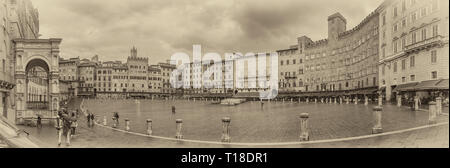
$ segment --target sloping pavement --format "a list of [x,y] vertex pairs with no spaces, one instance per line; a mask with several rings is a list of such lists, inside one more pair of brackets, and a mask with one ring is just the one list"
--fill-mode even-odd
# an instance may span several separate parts
[[[171,140],[156,138],[141,136],[97,126],[90,128],[87,125],[85,117],[79,118],[79,125],[76,136],[72,139],[70,148],[273,148],[271,147],[280,148],[449,148],[449,131],[448,116],[446,122],[432,126],[425,126],[419,129],[412,129],[384,135],[355,138],[350,138],[338,141],[326,141],[318,143],[313,142],[284,144],[257,144],[243,145],[212,143],[203,143]],[[24,128],[34,137],[33,139],[39,146],[44,147],[53,148],[57,147],[57,140],[56,129],[52,126],[45,126],[41,129],[33,128]],[[77,99],[69,103],[69,108],[74,108],[79,107],[81,100]],[[66,147],[63,140],[62,147]]]

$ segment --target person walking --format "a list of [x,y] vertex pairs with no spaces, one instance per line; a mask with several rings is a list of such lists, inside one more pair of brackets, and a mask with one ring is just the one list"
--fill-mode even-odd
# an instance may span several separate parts
[[61,145],[61,139],[63,132],[63,124],[62,111],[60,111],[59,110],[58,115],[56,119],[56,124],[55,126],[57,131],[58,139],[58,147],[62,146]]
[[90,122],[91,124],[90,120],[91,118],[90,115],[92,114],[88,113],[87,116],[87,124],[89,128],[91,126]]
[[90,113],[90,115],[91,127],[92,127],[96,124],[94,122],[96,121],[94,120],[95,118],[94,114]]
[[40,115],[38,115],[37,118],[37,128],[42,128],[42,119]]
[[119,116],[118,112],[115,112],[114,117],[116,121],[117,125],[119,125]]

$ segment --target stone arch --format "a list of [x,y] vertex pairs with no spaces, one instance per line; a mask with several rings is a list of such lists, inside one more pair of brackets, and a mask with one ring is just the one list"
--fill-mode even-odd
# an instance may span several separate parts
[[[36,63],[40,65],[49,72],[53,71],[52,70],[51,67],[52,67],[48,59],[48,58],[45,57],[41,55],[34,55],[30,57],[28,57],[24,65],[25,65],[23,70],[26,72],[28,67],[30,66],[30,63]],[[45,61],[45,65],[44,63]]]

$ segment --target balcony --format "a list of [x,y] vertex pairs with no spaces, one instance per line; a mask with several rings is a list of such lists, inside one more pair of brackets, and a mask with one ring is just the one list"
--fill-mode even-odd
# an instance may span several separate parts
[[428,39],[417,42],[416,43],[405,46],[405,52],[408,53],[417,51],[421,50],[438,45],[442,45],[444,43],[445,39],[443,36],[434,36],[436,37],[428,38]]
[[14,79],[12,75],[9,74],[11,73],[5,72],[0,72],[0,89],[5,89],[10,90],[14,88],[15,84]]

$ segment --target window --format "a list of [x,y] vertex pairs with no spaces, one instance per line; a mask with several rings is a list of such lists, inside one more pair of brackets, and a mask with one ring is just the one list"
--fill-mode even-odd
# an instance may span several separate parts
[[410,67],[414,67],[415,65],[415,56],[411,56],[410,59]]
[[396,49],[398,49],[397,46],[398,45],[396,39],[393,43],[393,52],[396,53],[397,53],[398,50]]
[[382,75],[385,75],[385,65],[383,65],[382,68]]
[[405,17],[402,21],[402,28],[406,27],[407,26],[406,19]]
[[425,27],[423,30],[422,28],[422,40],[426,40],[427,38],[427,32]]
[[432,10],[431,8],[432,12],[433,12],[437,11],[439,6],[438,1],[439,0],[432,0]]
[[398,24],[394,24],[393,30],[395,33],[398,29]]
[[386,23],[386,16],[384,14],[382,17],[382,25],[384,26]]
[[433,71],[431,74],[432,79],[437,79],[437,71]]
[[406,68],[406,60],[404,58],[402,61],[402,70],[405,70]]
[[286,63],[286,65],[289,65],[289,62],[291,61],[287,60]]
[[432,51],[431,52],[431,63],[436,63],[437,61],[437,54],[436,50]]
[[405,49],[406,43],[406,38],[404,37],[402,37],[401,48],[403,51]]
[[394,18],[397,17],[398,13],[397,14],[398,8],[396,7],[395,6],[393,12]]
[[413,32],[412,35],[411,39],[411,43],[414,44],[416,43],[416,32]]
[[382,51],[382,57],[385,58],[385,48],[383,46]]
[[427,9],[426,11],[427,7],[426,9],[425,7],[421,9],[421,17],[425,17],[427,13]]
[[283,65],[283,61],[280,61],[280,65]]
[[397,62],[394,62],[394,66],[393,69],[394,73],[397,72]]
[[415,75],[410,75],[410,81],[415,81]]
[[406,81],[406,77],[402,77],[402,83],[405,83]]
[[411,20],[412,22],[416,21],[417,17],[417,16],[416,12],[413,12],[411,16]]
[[296,64],[296,60],[294,58],[293,63],[294,64]]
[[432,31],[433,37],[439,36],[438,35],[438,25],[433,25],[433,33]]

